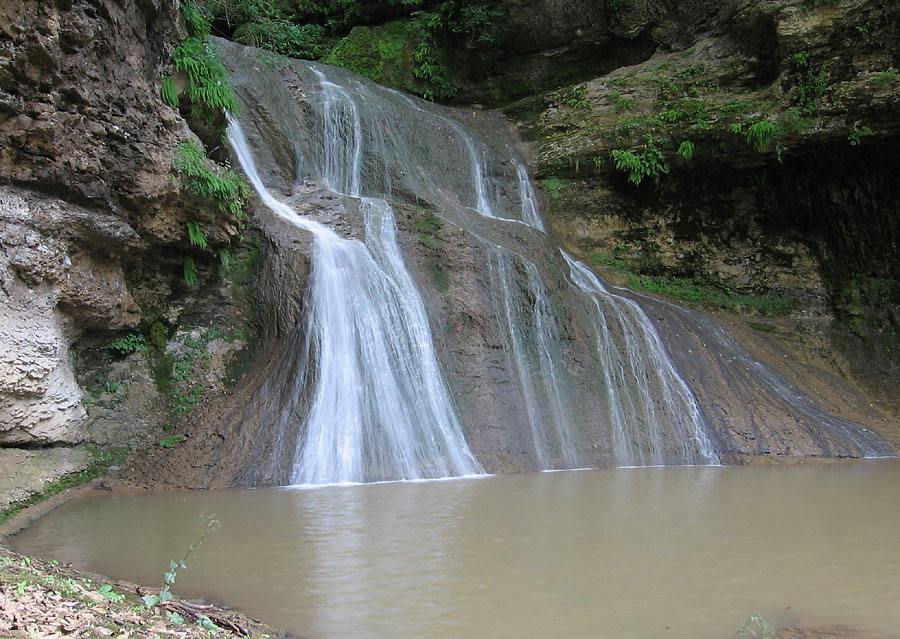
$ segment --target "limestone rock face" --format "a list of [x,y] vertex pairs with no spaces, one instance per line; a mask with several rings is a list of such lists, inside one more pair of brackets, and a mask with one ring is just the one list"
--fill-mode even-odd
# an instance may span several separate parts
[[17,501],[25,499],[32,494],[41,492],[48,483],[55,481],[69,473],[81,470],[88,462],[86,452],[80,448],[59,447],[55,448],[29,450],[0,448],[0,509],[4,509]]
[[[69,354],[69,338],[83,328],[115,329],[133,326],[140,320],[140,311],[126,287],[124,273],[116,254],[140,245],[137,235],[124,221],[113,216],[97,214],[67,203],[5,187],[0,189],[0,362],[0,443],[42,444],[63,442],[74,443],[84,439],[80,428],[85,417]],[[98,255],[96,249],[106,243],[109,252]]]
[[51,446],[89,441],[104,444],[133,441],[135,423],[145,429],[155,421],[148,411],[156,395],[144,361],[131,362],[129,372],[114,371],[127,387],[122,390],[133,410],[134,420],[120,411],[113,417],[87,414],[86,407],[97,406],[90,393],[79,387],[74,361],[86,345],[108,342],[120,331],[134,329],[143,317],[138,302],[168,309],[178,293],[169,281],[180,277],[181,252],[187,245],[185,219],[211,220],[213,207],[190,196],[170,176],[176,146],[191,134],[180,114],[162,103],[158,88],[171,60],[172,49],[181,37],[178,0],[78,0],[62,3],[13,0],[0,5],[0,446]]

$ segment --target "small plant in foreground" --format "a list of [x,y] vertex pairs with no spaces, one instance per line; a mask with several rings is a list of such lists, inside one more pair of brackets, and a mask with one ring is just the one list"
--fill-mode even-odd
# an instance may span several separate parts
[[166,436],[159,443],[160,447],[167,449],[172,448],[183,442],[187,439],[185,435],[179,434]]
[[152,609],[165,603],[172,599],[171,586],[175,583],[178,570],[183,569],[187,569],[186,561],[193,552],[203,544],[208,536],[220,527],[221,523],[217,520],[210,516],[201,516],[201,521],[206,521],[201,533],[196,542],[191,544],[180,562],[170,561],[169,570],[164,573],[164,579],[162,587],[158,595],[147,594],[141,597],[147,609]]

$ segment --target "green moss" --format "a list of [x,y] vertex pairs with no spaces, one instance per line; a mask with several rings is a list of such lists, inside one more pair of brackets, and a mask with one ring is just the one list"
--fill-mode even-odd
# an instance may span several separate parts
[[429,31],[421,18],[414,17],[394,21],[378,26],[358,26],[336,44],[332,50],[323,58],[324,62],[345,68],[380,83],[411,93],[428,97],[445,97],[455,92],[449,81],[449,72],[442,60],[442,52],[430,39]]
[[444,292],[449,290],[450,283],[449,276],[444,266],[442,258],[443,249],[447,246],[447,242],[441,237],[441,232],[444,226],[444,221],[433,212],[428,210],[420,210],[419,216],[414,221],[413,226],[418,237],[424,245],[434,250],[428,253],[428,265],[433,284],[439,291]]
[[795,307],[796,301],[788,296],[775,294],[763,295],[753,295],[738,293],[730,289],[708,283],[662,274],[648,275],[645,271],[661,271],[661,264],[652,265],[653,257],[650,251],[642,250],[639,257],[638,271],[633,270],[630,264],[619,252],[612,254],[596,251],[591,253],[590,260],[593,265],[606,267],[624,277],[628,288],[663,295],[684,303],[692,303],[707,307],[725,309],[746,314],[773,317],[788,315]]

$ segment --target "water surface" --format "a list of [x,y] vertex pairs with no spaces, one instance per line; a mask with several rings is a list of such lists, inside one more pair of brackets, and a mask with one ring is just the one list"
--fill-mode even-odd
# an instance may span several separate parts
[[223,524],[188,561],[188,570],[179,573],[175,593],[220,600],[301,636],[321,638],[486,637],[649,638],[728,638],[756,610],[778,626],[813,619],[891,635],[900,627],[900,463],[889,461],[808,466],[646,468],[534,474],[433,482],[83,498],[52,513],[14,541],[16,550],[137,582],[157,584],[170,559],[179,559],[198,535],[201,514],[214,514]]

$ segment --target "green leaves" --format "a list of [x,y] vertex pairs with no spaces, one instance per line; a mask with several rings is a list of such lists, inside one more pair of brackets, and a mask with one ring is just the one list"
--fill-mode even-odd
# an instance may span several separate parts
[[173,79],[169,76],[164,76],[163,79],[161,89],[161,97],[164,103],[174,108],[177,108],[179,104],[178,91]]
[[649,134],[645,136],[646,141],[643,152],[638,154],[625,150],[614,150],[610,152],[618,170],[628,172],[628,179],[638,187],[645,177],[657,177],[660,173],[668,174],[670,169],[669,164],[665,161],[662,151],[657,147],[653,137]]
[[680,145],[676,153],[685,159],[685,160],[689,160],[693,157],[694,145],[690,140],[684,140]]
[[183,273],[185,281],[189,285],[196,283],[198,273],[195,261],[189,256],[185,256],[183,262]]
[[147,609],[150,609],[158,605],[161,601],[159,596],[155,595],[143,595],[142,599]]
[[125,595],[120,593],[115,592],[110,584],[103,584],[98,590],[98,594],[102,595],[105,598],[117,602],[121,601],[125,599]]
[[745,134],[746,142],[759,152],[765,152],[771,143],[778,130],[775,124],[766,120],[762,120],[751,125]]
[[[187,438],[185,435],[177,434],[175,435],[170,435],[162,439],[159,443],[160,447],[167,449],[172,448],[179,444],[184,442]],[[164,574],[164,583],[169,584],[174,583],[176,573],[178,566],[175,566],[165,573]]]
[[[178,146],[174,164],[176,170],[184,173],[189,178],[188,187],[200,196],[210,198],[215,200],[221,212],[233,215],[240,224],[244,220],[244,202],[250,197],[250,189],[246,182],[226,164],[219,165],[209,160],[200,145],[189,139]],[[194,241],[193,235],[190,240],[196,245],[206,248],[205,237],[202,245]]]
[[186,225],[188,232],[190,243],[195,246],[205,249],[208,247],[208,240],[197,222],[193,221],[187,221]]
[[827,70],[824,64],[819,67],[814,66],[810,61],[808,52],[799,52],[794,55],[793,60],[797,73],[797,78],[793,93],[793,97],[801,112],[809,114],[818,110],[821,105],[821,99],[827,87]]
[[109,343],[106,348],[113,353],[120,356],[125,356],[137,350],[143,349],[145,345],[145,340],[143,336],[135,333],[129,333],[129,334],[116,339]]
[[223,109],[237,114],[238,106],[230,87],[226,69],[221,63],[208,35],[190,36],[179,44],[174,53],[176,70],[185,72],[188,78],[187,95],[191,103],[192,112],[196,115],[212,123]]

